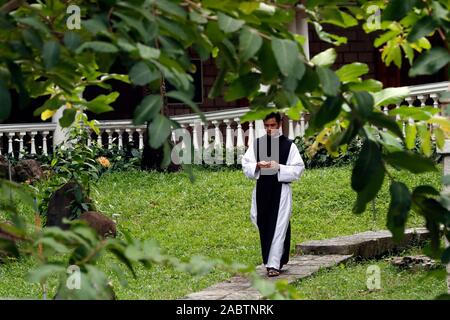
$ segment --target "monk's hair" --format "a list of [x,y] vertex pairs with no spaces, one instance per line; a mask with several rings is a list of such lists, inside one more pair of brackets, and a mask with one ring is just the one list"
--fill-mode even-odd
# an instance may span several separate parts
[[267,119],[275,118],[277,123],[280,123],[281,121],[281,117],[280,113],[276,112],[273,112],[269,114],[264,118],[264,121],[269,120]]

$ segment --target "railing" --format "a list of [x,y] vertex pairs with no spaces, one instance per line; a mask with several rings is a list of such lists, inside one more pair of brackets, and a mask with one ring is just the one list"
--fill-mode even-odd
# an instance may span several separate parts
[[[263,121],[254,121],[242,123],[239,118],[250,110],[247,108],[238,108],[204,113],[207,122],[203,122],[197,114],[190,114],[170,117],[179,123],[182,129],[186,129],[189,133],[195,150],[208,147],[212,142],[215,146],[224,145],[226,149],[239,148],[245,148],[252,144],[254,139],[264,134]],[[46,155],[51,152],[53,145],[53,135],[56,128],[56,123],[35,123],[31,124],[22,124],[0,125],[0,154],[12,154],[19,158],[26,154],[41,154]],[[99,121],[100,135],[92,134],[88,142],[90,144],[95,141],[107,148],[111,148],[116,144],[120,150],[129,143],[133,143],[138,149],[142,150],[144,146],[144,136],[145,126],[134,126],[130,120]],[[411,93],[402,103],[395,106],[405,105],[418,107],[429,105],[439,108],[439,93],[448,91],[449,81],[409,87]],[[292,139],[298,136],[303,136],[308,125],[306,114],[301,114],[300,120],[296,121],[286,118],[282,130],[285,135]],[[174,129],[171,136],[175,143],[179,142],[179,136]],[[387,113],[389,106],[385,106],[381,109]]]

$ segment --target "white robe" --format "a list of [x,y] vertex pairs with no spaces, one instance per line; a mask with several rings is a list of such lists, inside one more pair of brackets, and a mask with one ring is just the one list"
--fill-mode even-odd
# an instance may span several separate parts
[[[280,201],[277,220],[276,227],[271,246],[269,256],[266,267],[280,269],[280,261],[283,254],[285,237],[292,212],[292,189],[290,183],[299,179],[306,168],[296,145],[292,142],[289,152],[288,158],[285,165],[281,164],[277,175],[278,181],[283,183],[280,197]],[[242,159],[242,166],[244,174],[249,178],[255,180],[259,179],[260,174],[260,170],[256,168],[256,159],[253,145],[248,149]],[[252,193],[252,201],[250,213],[251,222],[258,228],[257,223],[257,213],[256,190],[256,185]]]

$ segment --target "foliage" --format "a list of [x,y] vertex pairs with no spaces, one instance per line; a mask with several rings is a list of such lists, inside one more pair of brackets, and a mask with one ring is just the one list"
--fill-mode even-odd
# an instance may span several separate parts
[[[225,169],[223,165],[221,171],[212,172],[211,169],[194,168],[195,182],[191,184],[184,171],[168,174],[154,171],[150,172],[137,170],[107,173],[92,188],[92,200],[99,211],[110,217],[119,212],[118,231],[125,231],[134,239],[155,239],[166,254],[186,262],[196,255],[207,256],[210,260],[221,259],[228,262],[236,261],[250,266],[261,263],[258,231],[249,221],[250,200],[254,182],[246,178],[241,170]],[[301,242],[347,235],[365,231],[386,229],[386,218],[384,213],[388,211],[389,183],[385,182],[376,200],[376,214],[350,215],[355,195],[348,183],[351,175],[351,165],[341,167],[306,170],[300,183],[293,183],[293,213],[291,221],[292,234],[291,241],[291,254],[295,253],[295,245]],[[112,267],[113,262],[119,264],[111,253],[104,253],[95,265],[111,280],[118,299],[178,299],[192,292],[199,291],[232,277],[235,273],[221,269],[214,269],[208,274],[194,277],[190,274],[160,265],[147,269],[141,265],[136,265],[136,280],[126,268],[125,276],[128,286],[122,286]],[[40,265],[36,261],[24,257],[19,262],[0,266],[0,297],[35,298],[40,296],[40,285],[28,283],[24,280],[26,273]],[[398,179],[405,182],[409,188],[425,184],[438,188],[440,184],[440,174],[436,172],[410,176],[404,171],[395,173]],[[425,219],[413,211],[408,217],[407,227],[422,227]],[[33,208],[19,204],[20,213],[31,225],[34,221]],[[50,277],[47,282],[48,297],[57,292],[58,278]]]
[[[158,89],[161,77],[175,87],[167,95],[190,106],[196,113],[200,110],[191,100],[193,90],[189,52],[194,52],[203,60],[214,57],[219,73],[208,97],[216,97],[224,91],[225,101],[248,98],[251,110],[241,121],[259,119],[274,109],[266,108],[271,103],[297,121],[302,110],[312,115],[306,135],[313,136],[333,155],[358,137],[364,142],[352,172],[351,185],[357,196],[353,212],[363,213],[368,203],[376,197],[386,176],[393,186],[391,202],[405,204],[389,212],[388,223],[396,238],[400,238],[404,223],[412,208],[423,214],[433,238],[433,248],[437,250],[440,225],[444,225],[444,233],[450,239],[449,195],[421,185],[407,192],[403,183],[395,179],[387,165],[416,174],[435,171],[434,163],[426,156],[430,150],[426,143],[422,150],[425,156],[415,154],[399,145],[391,145],[397,138],[406,143],[403,133],[394,118],[381,113],[381,106],[401,102],[408,93],[405,88],[381,90],[380,82],[362,79],[368,69],[356,63],[333,70],[336,54],[333,48],[307,60],[302,48],[303,37],[289,32],[288,25],[293,19],[297,1],[291,0],[267,3],[260,1],[251,3],[234,0],[220,1],[139,0],[132,3],[121,1],[72,2],[81,6],[82,29],[69,30],[67,26],[66,5],[61,1],[46,1],[31,5],[13,0],[0,7],[0,96],[2,103],[0,119],[8,118],[11,108],[10,88],[18,92],[21,107],[25,107],[28,97],[46,97],[46,102],[35,111],[43,118],[50,117],[62,104],[67,106],[59,123],[66,127],[73,123],[78,109],[101,113],[112,109],[110,105],[119,95],[115,92],[86,101],[82,94],[87,86],[109,87],[107,80],[115,79],[148,86],[151,94],[145,97],[137,108],[134,118],[136,124],[149,123],[149,143],[154,149],[162,145],[169,151],[167,139],[176,124],[161,112],[163,100]],[[373,15],[366,10],[373,4],[381,9],[381,29],[386,31],[374,45],[387,43],[382,49],[384,62],[400,65],[403,49],[411,63],[410,76],[433,74],[447,65],[450,60],[447,37],[449,30],[448,1],[393,0],[388,2],[361,0],[351,7],[347,1],[307,0],[304,5],[311,23],[321,38],[337,45],[346,42],[344,38],[325,32],[322,24],[332,24],[344,28],[356,26],[359,20],[365,23],[367,31],[372,31],[368,24]],[[430,128],[441,143],[450,133],[450,119],[433,114],[427,121],[438,124],[443,134],[436,134],[435,126]],[[428,39],[436,31],[444,44],[430,49]],[[126,69],[123,75],[110,74],[111,66],[116,62],[122,63]],[[380,129],[387,129],[392,139],[387,139]],[[422,129],[423,142],[431,134]],[[414,49],[422,54],[415,60]],[[267,91],[259,91],[261,85],[266,85]],[[450,256],[448,248],[442,259]]]

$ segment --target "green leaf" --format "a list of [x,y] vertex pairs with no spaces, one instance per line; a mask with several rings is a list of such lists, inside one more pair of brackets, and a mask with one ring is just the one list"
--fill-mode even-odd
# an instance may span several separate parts
[[354,94],[355,102],[355,108],[359,115],[362,119],[367,119],[372,113],[372,111],[374,107],[374,100],[372,96],[372,95],[367,92],[363,91],[359,91],[361,92],[355,92]]
[[173,1],[163,0],[154,1],[154,2],[158,7],[158,8],[167,13],[184,20],[185,19],[187,18],[187,11],[182,8],[178,3],[174,3]]
[[370,176],[372,176],[362,191],[358,192],[357,199],[353,208],[353,212],[358,214],[359,213],[363,213],[365,210],[368,202],[372,201],[376,196],[381,188],[384,180],[385,172],[383,167],[381,161],[374,163],[375,166],[372,169],[373,174]]
[[407,87],[398,87],[396,88],[387,88],[373,94],[375,105],[376,106],[381,106],[400,103],[405,98],[409,95],[409,88]]
[[260,82],[260,74],[256,73],[249,73],[238,78],[230,85],[223,98],[227,101],[233,101],[241,98],[248,97],[253,93],[258,90]]
[[236,32],[238,30],[245,24],[244,20],[235,19],[223,13],[219,12],[218,15],[218,21],[219,27],[223,32],[228,33]]
[[422,123],[417,125],[418,129],[419,136],[421,143],[421,151],[428,157],[430,157],[432,153],[431,138],[431,133],[428,129],[426,125]]
[[160,95],[147,95],[142,101],[139,106],[135,109],[133,121],[133,125],[143,125],[146,121],[150,121],[152,119],[160,112],[162,105],[162,100]]
[[166,92],[166,96],[180,101],[187,105],[196,113],[200,116],[202,121],[206,123],[207,121],[203,113],[199,108],[198,105],[193,102],[191,98],[190,98],[184,93],[180,91],[171,91],[167,93]]
[[281,72],[284,76],[289,76],[294,69],[295,64],[299,62],[299,50],[296,42],[287,39],[283,39],[273,38],[271,42],[272,51],[273,51],[275,59],[279,68]]
[[334,48],[331,48],[319,53],[312,58],[311,61],[314,65],[318,66],[327,67],[332,65],[335,61],[337,56],[336,52]]
[[72,31],[68,31],[64,33],[64,44],[69,50],[74,51],[80,46],[83,41],[81,37],[76,32]]
[[412,43],[418,40],[423,37],[430,35],[439,25],[438,21],[434,18],[430,16],[424,16],[415,23],[412,29],[408,35],[407,40],[408,42]]
[[332,97],[328,97],[319,110],[315,116],[314,114],[313,121],[314,127],[318,128],[322,128],[324,125],[333,120],[339,115],[343,101],[340,97],[334,97],[330,96]]
[[[345,65],[336,71],[336,74],[339,78],[341,82],[345,82],[356,81],[360,78],[359,77],[365,74],[369,71],[368,65],[363,63],[356,62],[354,63]],[[372,90],[368,90],[366,91],[370,91]]]
[[64,109],[63,114],[63,115],[59,120],[60,125],[64,128],[68,127],[74,122],[77,111],[76,109],[72,108],[71,108]]
[[386,128],[397,136],[401,138],[403,138],[403,134],[402,130],[399,126],[398,124],[393,117],[390,117],[381,112],[373,112],[368,116],[368,121],[372,124],[378,127]]
[[11,97],[8,89],[2,79],[0,79],[0,100],[1,104],[0,109],[0,121],[6,120],[10,116],[12,105],[11,101]]
[[256,30],[246,27],[241,31],[239,39],[239,53],[241,61],[245,62],[254,56],[259,50],[263,42],[261,37]]
[[325,95],[330,96],[336,96],[339,94],[340,90],[340,81],[338,77],[333,71],[326,67],[316,67],[316,71],[322,85],[322,88]]
[[398,21],[402,19],[404,17],[413,9],[416,4],[417,0],[390,0],[387,6],[383,12],[381,17],[382,21]]
[[387,162],[395,167],[402,168],[407,170],[413,173],[420,173],[438,171],[433,161],[413,152],[403,151],[401,152],[397,152],[389,153],[383,156]]
[[142,86],[147,84],[155,80],[160,78],[161,75],[160,75],[159,71],[150,68],[145,62],[141,61],[137,63],[131,68],[129,75],[129,78],[134,85],[138,85]]
[[113,109],[110,105],[112,103],[116,100],[119,95],[119,93],[117,92],[113,92],[108,95],[100,95],[96,97],[96,98],[86,103],[86,107],[91,111],[98,114],[110,111],[114,110]]
[[34,269],[27,275],[27,279],[29,282],[36,283],[41,283],[45,281],[49,276],[54,275],[65,272],[67,270],[64,266],[56,264],[44,264]]
[[47,69],[51,69],[52,68],[58,63],[60,54],[60,47],[58,42],[56,41],[46,41],[42,49],[42,57],[44,64]]
[[383,87],[383,84],[379,81],[372,79],[367,79],[369,80],[364,80],[360,82],[353,82],[348,84],[348,86],[349,90],[354,91],[360,91],[377,92],[381,91]]
[[437,147],[442,150],[444,148],[445,142],[445,135],[442,129],[440,128],[434,128],[433,132],[435,137]]
[[379,146],[374,142],[372,140],[366,139],[361,150],[353,168],[351,180],[351,185],[353,189],[358,192],[362,191],[369,183],[374,176],[378,167],[381,162],[381,152]]
[[82,44],[82,45],[77,48],[75,52],[78,54],[82,52],[87,49],[90,49],[97,52],[108,53],[114,53],[118,52],[118,48],[114,45],[110,43],[101,41],[89,41]]
[[407,186],[401,182],[393,181],[391,184],[390,189],[391,201],[389,207],[387,218],[387,228],[391,231],[393,236],[393,240],[397,242],[403,238],[406,223],[411,206],[412,202],[411,194]]
[[408,150],[411,150],[415,148],[415,144],[417,132],[417,127],[416,129],[415,123],[407,123],[405,129],[405,140],[406,146]]
[[171,120],[161,114],[157,114],[153,119],[149,126],[149,130],[150,146],[155,149],[159,148],[167,139],[171,133]]
[[262,46],[258,54],[258,57],[260,64],[262,75],[262,80],[266,82],[272,80],[276,78],[278,74],[277,62],[275,58],[274,53],[271,47],[271,43],[267,41],[263,41]]
[[320,10],[320,14],[321,22],[323,23],[327,23],[335,25],[340,27],[345,28],[356,26],[358,22],[355,18],[348,14],[342,11],[335,7],[325,7],[324,9]]
[[138,43],[137,46],[139,53],[142,59],[148,60],[153,59],[158,59],[160,55],[160,50],[155,48],[144,45],[145,44]]
[[42,244],[45,249],[50,247],[50,248],[59,253],[65,253],[69,252],[69,248],[63,244],[59,242],[57,242],[54,238],[46,237],[45,238],[41,238],[36,241],[35,246],[39,244]]
[[242,116],[240,118],[242,123],[250,121],[259,120],[266,118],[264,117],[266,116],[274,111],[273,108],[268,108],[270,107],[262,106],[264,107],[259,107],[252,109]]
[[224,67],[220,69],[218,75],[217,75],[213,85],[208,95],[209,100],[210,99],[213,99],[218,96],[222,93],[222,89],[225,83],[225,76],[227,72],[227,69]]
[[413,67],[409,71],[409,76],[414,77],[420,75],[430,75],[435,73],[447,65],[450,61],[450,55],[446,49],[439,47],[435,47],[419,56],[414,63]]

